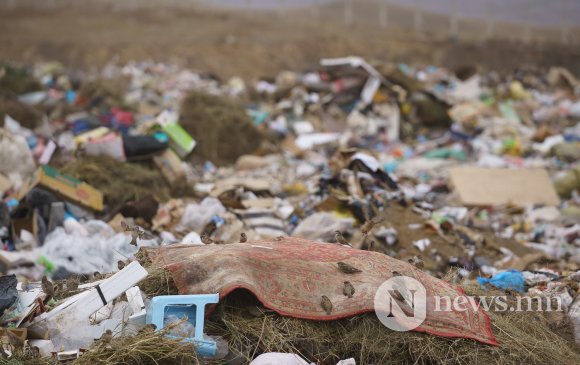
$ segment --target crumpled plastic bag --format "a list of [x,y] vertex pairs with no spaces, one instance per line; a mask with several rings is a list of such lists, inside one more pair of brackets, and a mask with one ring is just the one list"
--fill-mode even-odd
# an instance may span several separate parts
[[223,214],[227,211],[218,199],[210,197],[206,197],[200,204],[188,204],[186,207],[180,222],[180,226],[195,231],[200,232],[213,216]]
[[32,154],[24,137],[12,134],[0,127],[0,173],[8,176],[17,189],[24,178],[25,179],[32,175],[36,168]]
[[169,315],[164,318],[164,328],[167,328],[173,325],[173,328],[170,329],[168,333],[171,335],[176,336],[187,338],[191,338],[195,337],[195,326],[191,322],[187,321],[183,321],[183,318],[179,318],[178,316],[174,315]]
[[525,292],[525,288],[524,285],[525,281],[524,277],[520,271],[511,269],[494,275],[491,279],[480,277],[477,278],[478,283],[481,285],[488,283],[492,285],[501,289],[511,289],[515,290],[519,292]]
[[299,356],[295,354],[287,353],[271,352],[273,353],[265,353],[260,355],[253,360],[249,365],[310,365],[313,363],[308,363]]
[[328,241],[334,238],[334,232],[338,230],[342,232],[347,231],[352,229],[354,222],[354,218],[341,218],[327,212],[318,212],[304,219],[295,229],[293,233],[293,236],[315,240]]
[[184,237],[180,240],[181,245],[182,244],[186,244],[203,245],[199,234],[195,232],[190,232]]
[[[249,365],[314,365],[314,363],[309,363],[296,354],[286,353],[273,352],[262,354],[254,359]],[[352,358],[347,359],[339,361],[336,365],[356,365],[356,361]]]
[[[133,256],[138,251],[138,247],[130,245],[131,236],[123,233],[116,233],[105,221],[91,220],[81,224],[84,230],[72,230],[68,234],[64,227],[58,227],[47,235],[45,242],[41,249],[41,253],[57,267],[62,267],[71,273],[82,274],[91,274],[95,272],[105,273],[118,271],[117,264],[119,260],[125,261]],[[155,241],[138,240],[139,246],[149,246],[156,245]]]
[[10,308],[14,304],[18,298],[18,293],[16,288],[18,281],[15,275],[5,275],[0,277],[0,315],[2,315],[6,309]]

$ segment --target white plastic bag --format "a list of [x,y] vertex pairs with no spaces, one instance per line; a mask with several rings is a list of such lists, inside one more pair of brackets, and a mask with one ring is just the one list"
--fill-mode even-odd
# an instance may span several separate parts
[[334,236],[334,232],[338,230],[342,232],[352,229],[354,218],[339,218],[328,212],[319,212],[313,214],[302,221],[296,228],[293,233],[294,236],[315,240],[330,241]]
[[270,353],[265,353],[255,358],[249,365],[312,365],[309,363],[304,360],[299,356],[295,354],[285,353],[281,353],[274,352]]
[[[58,267],[62,267],[70,272],[80,274],[91,274],[95,272],[107,273],[118,271],[117,262],[120,260],[124,261],[133,256],[139,248],[129,244],[131,237],[123,233],[116,234],[113,229],[104,222],[96,220],[91,220],[85,223],[77,223],[84,229],[80,230],[72,230],[68,234],[64,227],[58,227],[47,235],[45,242],[41,250],[41,254]],[[138,240],[139,246],[147,246],[154,245],[155,241]]]
[[214,215],[219,215],[226,212],[225,208],[217,198],[207,197],[199,204],[188,204],[180,221],[180,225],[185,228],[196,231],[201,231]]

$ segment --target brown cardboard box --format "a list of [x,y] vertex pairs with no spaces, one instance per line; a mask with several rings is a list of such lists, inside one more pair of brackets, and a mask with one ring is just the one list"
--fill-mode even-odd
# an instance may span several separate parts
[[20,218],[13,218],[11,223],[12,225],[12,233],[13,237],[19,237],[22,230],[25,230],[31,233],[38,238],[38,219],[36,210],[30,212],[26,217]]
[[8,328],[0,327],[0,337],[6,337],[15,339],[18,341],[24,342],[27,338],[27,329],[25,328]]
[[70,176],[61,173],[55,168],[48,166],[43,166],[38,168],[32,177],[19,191],[18,198],[20,200],[26,196],[35,186],[40,186],[64,198],[97,211],[103,210],[103,193],[88,184]]

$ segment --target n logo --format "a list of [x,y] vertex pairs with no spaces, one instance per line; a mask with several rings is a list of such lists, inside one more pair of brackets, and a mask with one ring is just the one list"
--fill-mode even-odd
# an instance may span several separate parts
[[385,281],[378,289],[374,300],[375,312],[380,321],[387,327],[396,331],[407,331],[412,330],[419,326],[426,319],[426,291],[422,284],[413,278],[404,276],[398,276]]

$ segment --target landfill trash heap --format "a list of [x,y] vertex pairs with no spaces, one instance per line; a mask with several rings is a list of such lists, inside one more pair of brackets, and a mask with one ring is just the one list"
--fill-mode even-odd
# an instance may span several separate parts
[[[293,364],[468,363],[580,363],[580,81],[565,68],[522,68],[506,74],[466,66],[455,69],[369,62],[357,57],[323,59],[316,69],[302,72],[288,71],[255,80],[233,77],[228,79],[170,64],[148,61],[109,65],[98,71],[84,72],[53,62],[28,66],[0,63],[0,243],[0,362],[30,364]],[[401,276],[416,278],[427,288],[427,303],[437,296],[507,296],[509,303],[532,297],[561,304],[560,311],[539,313],[472,309],[469,314],[428,312],[425,321],[411,332],[396,332],[382,325],[374,314],[374,295],[384,281]]]

